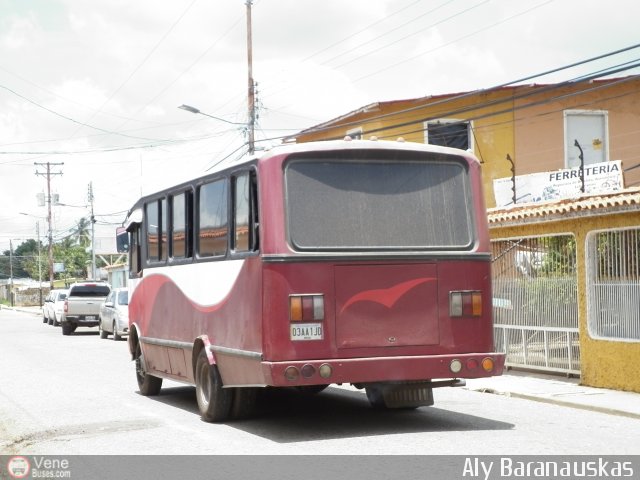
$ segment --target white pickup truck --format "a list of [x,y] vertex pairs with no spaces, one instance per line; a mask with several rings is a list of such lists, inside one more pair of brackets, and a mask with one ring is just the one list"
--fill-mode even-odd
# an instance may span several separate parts
[[75,331],[78,326],[82,326],[93,327],[99,324],[100,307],[110,292],[110,286],[104,282],[79,282],[71,285],[68,295],[65,301],[63,312],[61,319],[62,335],[69,335]]

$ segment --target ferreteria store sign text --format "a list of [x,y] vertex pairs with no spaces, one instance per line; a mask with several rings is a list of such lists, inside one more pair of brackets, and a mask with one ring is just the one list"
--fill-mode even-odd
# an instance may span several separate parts
[[478,478],[483,480],[513,478],[531,478],[554,479],[564,478],[571,479],[594,478],[600,479],[607,478],[639,478],[635,475],[637,466],[632,461],[618,460],[608,460],[602,457],[593,458],[587,457],[577,457],[580,459],[564,460],[559,459],[547,460],[518,460],[507,457],[502,457],[497,460],[478,457],[466,457],[462,474],[462,478]]
[[[516,203],[528,203],[545,202],[581,196],[582,183],[579,166],[574,168],[520,175],[515,177],[516,194]],[[583,170],[584,182],[584,195],[610,193],[624,189],[624,181],[621,160],[614,161],[585,165]],[[513,183],[511,177],[494,179],[493,183],[496,206],[501,207],[513,205]]]

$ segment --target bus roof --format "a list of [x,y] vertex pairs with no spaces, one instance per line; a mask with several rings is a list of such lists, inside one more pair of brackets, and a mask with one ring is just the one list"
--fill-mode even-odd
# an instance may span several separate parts
[[462,156],[472,162],[479,162],[471,152],[453,148],[414,142],[406,142],[401,139],[397,141],[379,140],[353,140],[348,136],[343,140],[320,141],[295,144],[283,144],[275,146],[259,154],[248,156],[240,160],[229,163],[222,163],[216,168],[203,175],[198,176],[184,182],[157,191],[140,198],[128,212],[123,226],[127,227],[133,223],[138,223],[142,221],[142,205],[147,201],[156,197],[169,190],[178,190],[182,187],[187,187],[197,181],[211,177],[228,170],[232,170],[244,165],[265,162],[276,156],[305,152],[326,152],[338,150],[392,150],[417,151]]

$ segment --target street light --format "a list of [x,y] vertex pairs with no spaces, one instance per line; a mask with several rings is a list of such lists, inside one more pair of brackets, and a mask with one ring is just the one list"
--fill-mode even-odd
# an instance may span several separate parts
[[196,114],[200,114],[229,124],[236,125],[246,126],[248,124],[244,123],[232,122],[228,120],[208,114],[194,107],[187,105],[183,104],[177,108]]

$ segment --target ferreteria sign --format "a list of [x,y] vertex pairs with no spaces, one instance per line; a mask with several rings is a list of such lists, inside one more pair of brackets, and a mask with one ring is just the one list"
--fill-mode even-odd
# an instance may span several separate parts
[[[575,197],[581,195],[580,167],[549,172],[544,172],[515,176],[516,193],[516,203],[528,203],[543,202]],[[584,194],[610,193],[624,188],[622,169],[620,160],[591,164],[584,167]],[[493,180],[494,192],[497,207],[512,205],[513,201],[512,178],[508,177]]]

